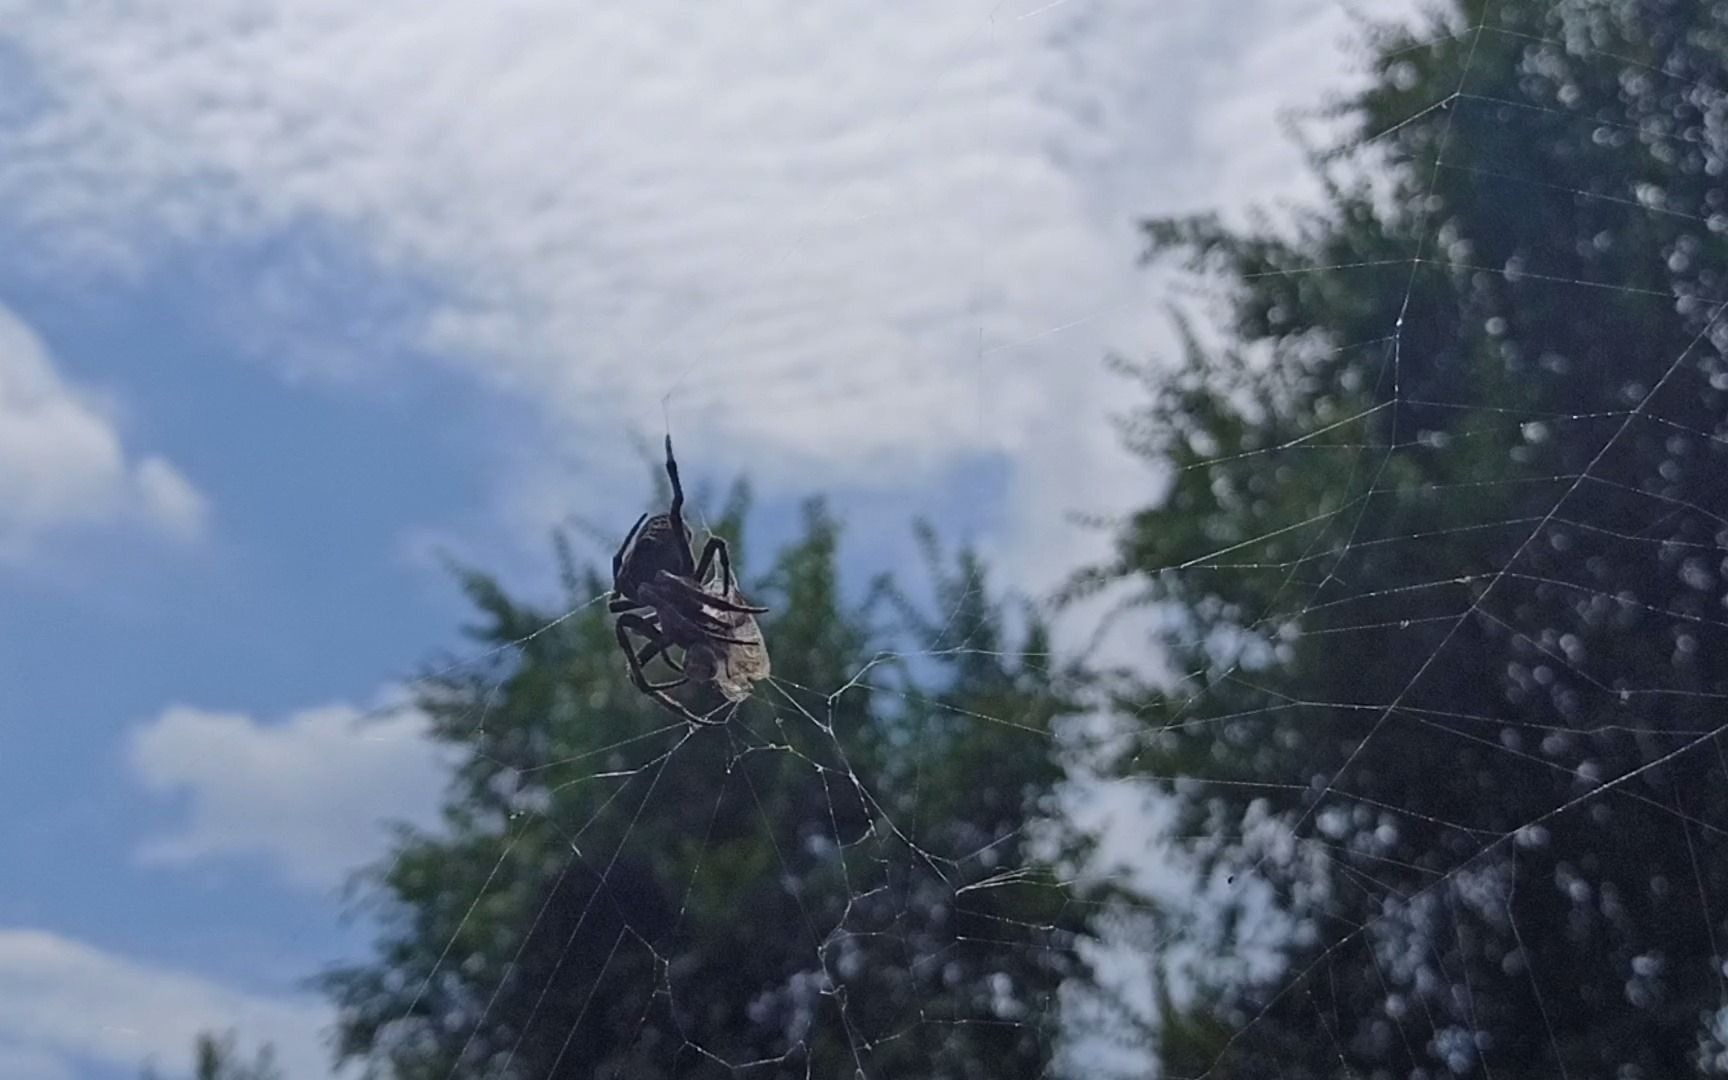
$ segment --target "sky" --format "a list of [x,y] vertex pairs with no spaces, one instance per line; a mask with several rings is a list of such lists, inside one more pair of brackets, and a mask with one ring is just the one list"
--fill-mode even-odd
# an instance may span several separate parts
[[1119,0],[684,4],[297,0],[42,4],[0,2],[0,357],[0,864],[0,1075],[58,1080],[186,1069],[196,1032],[235,1028],[246,1046],[270,1041],[293,1077],[329,1076],[326,1004],[303,989],[306,976],[365,949],[366,924],[341,922],[340,883],[381,851],[384,819],[431,823],[442,767],[412,711],[375,715],[428,658],[460,649],[464,607],[440,561],[448,551],[535,596],[553,597],[548,530],[575,517],[627,528],[650,489],[641,445],[671,427],[687,477],[713,487],[748,474],[770,539],[807,496],[826,494],[844,519],[859,578],[906,555],[916,515],[982,547],[1004,578],[1037,596],[1101,549],[1070,517],[1145,502],[1157,477],[1119,450],[1109,418],[1131,400],[1106,355],[1155,356],[1171,347],[1168,284],[1138,265],[1137,220],[1153,214],[1297,204],[1313,195],[1285,122],[1351,85],[1352,14],[1339,0],[1234,0],[1230,5]]

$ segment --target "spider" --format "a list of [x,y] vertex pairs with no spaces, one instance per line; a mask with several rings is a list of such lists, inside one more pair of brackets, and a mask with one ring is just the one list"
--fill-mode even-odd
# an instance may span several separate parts
[[[753,617],[769,610],[747,604],[739,593],[724,539],[710,535],[698,561],[691,548],[692,533],[682,518],[684,496],[669,434],[665,439],[667,473],[674,493],[668,513],[640,516],[613,557],[613,597],[607,608],[618,616],[614,631],[627,660],[634,686],[689,721],[715,723],[697,715],[670,697],[665,691],[689,683],[712,682],[731,703],[747,698],[752,683],[769,675],[769,662],[760,628]],[[679,678],[652,684],[642,668],[658,655],[679,674]],[[684,651],[683,665],[673,660],[669,650],[675,647]],[[639,650],[632,642],[631,632],[646,640]],[[711,579],[716,560],[719,566],[718,580]]]

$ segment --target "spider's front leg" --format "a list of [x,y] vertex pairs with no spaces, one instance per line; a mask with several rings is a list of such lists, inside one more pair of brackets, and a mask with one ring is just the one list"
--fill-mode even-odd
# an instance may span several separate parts
[[687,573],[694,570],[695,558],[690,546],[691,534],[682,516],[685,499],[676,462],[673,453],[671,440],[669,432],[665,438],[666,461],[665,465],[672,489],[672,500],[667,514],[679,563],[679,569]]

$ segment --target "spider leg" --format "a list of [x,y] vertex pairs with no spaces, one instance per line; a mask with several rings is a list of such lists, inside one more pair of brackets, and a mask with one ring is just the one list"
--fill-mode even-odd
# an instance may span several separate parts
[[612,562],[615,583],[623,567],[623,558],[630,544],[650,514],[644,513],[630,529],[614,556]]
[[677,589],[705,605],[720,610],[746,614],[760,614],[768,612],[769,608],[741,604],[702,588],[699,583],[689,578],[674,574],[666,570],[660,570],[657,576],[660,581]]
[[608,611],[615,614],[643,609],[649,606],[633,599],[619,596],[611,600],[608,604]]
[[665,436],[666,470],[671,484],[673,496],[668,515],[674,536],[679,542],[677,547],[680,568],[688,574],[694,568],[695,559],[690,547],[690,533],[681,515],[685,499],[677,466],[673,453],[670,433]]
[[[615,629],[620,643],[625,649],[632,682],[645,695],[688,722],[704,726],[722,726],[726,721],[698,715],[668,695],[665,691],[690,682],[687,676],[659,684],[650,683],[640,666],[653,656],[652,650],[666,648],[666,643],[659,639],[650,640],[639,655],[630,647],[626,626],[620,625]],[[620,624],[633,616],[624,616]],[[673,662],[667,657],[668,664]]]
[[[714,727],[723,726],[730,717],[726,719],[715,719],[711,716],[700,716],[662,692],[650,695],[668,709],[689,722],[697,725]],[[733,710],[737,709],[734,703]]]
[[665,435],[665,448],[666,454],[665,467],[671,484],[673,495],[671,506],[671,513],[675,518],[680,515],[684,501],[684,497],[677,466],[674,456],[670,434]]
[[648,642],[636,656],[637,663],[644,667],[657,656],[661,658],[664,663],[675,671],[683,673],[683,666],[673,659],[669,651],[671,646],[670,642],[663,640],[654,640]]
[[642,669],[643,661],[629,637],[629,632],[634,631],[646,639],[648,643],[643,650],[645,654],[657,644],[663,650],[667,643],[662,631],[652,620],[643,616],[626,614],[620,616],[615,624],[615,635],[626,656],[632,682],[643,693],[653,697],[661,691],[687,683],[689,678],[681,676],[674,680],[659,684],[651,683]]
[[734,625],[702,606],[703,600],[708,594],[698,592],[690,593],[662,588],[658,582],[645,583],[645,589],[650,596],[639,604],[640,608],[653,610],[652,618],[660,615],[660,604],[675,610],[680,618],[692,624],[705,634],[723,634],[733,629]]
[[706,582],[713,562],[717,556],[721,567],[722,573],[719,591],[723,594],[729,593],[735,585],[735,580],[730,562],[728,546],[723,538],[716,536],[710,536],[705,546],[700,560],[691,576],[694,581]]
[[726,622],[705,611],[693,613],[680,611],[683,617],[695,623],[706,640],[710,641],[744,645],[757,644],[752,640],[728,636],[732,632],[739,630],[738,626]]
[[[615,624],[615,635],[625,653],[632,682],[643,693],[688,722],[704,726],[723,726],[727,721],[698,715],[668,695],[665,691],[690,682],[689,678],[681,674],[679,678],[660,684],[650,683],[641,667],[659,651],[663,652],[670,644],[665,638],[662,629],[650,618],[635,614],[623,614]],[[647,642],[639,654],[633,646],[629,637],[631,630],[646,638]],[[682,669],[665,656],[666,661],[682,673]]]

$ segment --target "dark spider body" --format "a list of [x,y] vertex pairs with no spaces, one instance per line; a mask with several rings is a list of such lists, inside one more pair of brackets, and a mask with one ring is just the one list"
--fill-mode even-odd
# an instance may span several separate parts
[[[666,468],[674,496],[667,514],[643,515],[631,529],[613,558],[614,582],[609,610],[618,615],[614,629],[638,689],[689,720],[707,723],[671,698],[664,691],[688,683],[712,682],[730,702],[748,697],[752,683],[769,675],[769,662],[761,632],[754,616],[768,610],[746,604],[739,593],[724,540],[710,536],[698,561],[691,548],[692,533],[682,518],[684,497],[670,438],[666,438]],[[650,683],[642,667],[660,655],[680,676],[664,683]],[[669,649],[678,648],[685,654],[682,666],[670,657]],[[631,632],[645,640],[640,650],[631,642]],[[717,561],[719,580],[711,579]]]

